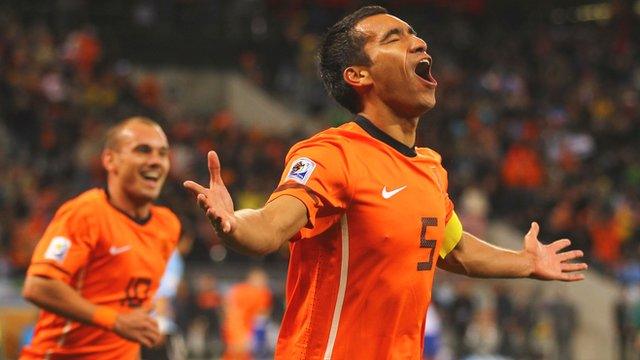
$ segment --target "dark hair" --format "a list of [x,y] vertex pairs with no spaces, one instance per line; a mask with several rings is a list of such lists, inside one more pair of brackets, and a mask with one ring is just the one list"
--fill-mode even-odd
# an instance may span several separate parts
[[371,65],[371,60],[364,51],[364,45],[367,39],[365,34],[358,32],[353,28],[363,19],[375,15],[388,13],[386,9],[380,6],[365,6],[346,16],[328,29],[321,42],[318,55],[320,76],[328,93],[341,105],[355,114],[362,110],[362,104],[356,91],[343,80],[343,71],[348,67],[354,65]]

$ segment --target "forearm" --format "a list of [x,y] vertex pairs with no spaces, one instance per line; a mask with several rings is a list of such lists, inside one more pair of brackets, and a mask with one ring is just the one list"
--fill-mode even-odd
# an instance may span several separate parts
[[264,255],[276,251],[286,241],[293,237],[307,221],[306,207],[298,200],[290,196],[283,196],[259,210],[247,209],[239,210],[234,213],[236,222],[232,231],[227,234],[220,233],[221,238],[225,245],[239,252],[251,255]]
[[498,247],[488,243],[464,231],[462,237],[457,247],[445,258],[445,263],[442,267],[448,270],[474,277],[485,278],[516,278],[529,277],[533,270],[533,263],[531,257],[524,251],[515,251]]
[[262,255],[270,253],[278,249],[282,242],[276,230],[269,222],[262,210],[244,209],[235,212],[236,220],[236,226],[231,233],[227,234],[220,233],[220,237],[225,245],[241,253],[252,255]]
[[60,281],[37,276],[28,276],[25,281],[23,295],[25,298],[39,307],[69,319],[89,324],[93,324],[93,318],[98,306],[85,299],[76,291],[68,285]]

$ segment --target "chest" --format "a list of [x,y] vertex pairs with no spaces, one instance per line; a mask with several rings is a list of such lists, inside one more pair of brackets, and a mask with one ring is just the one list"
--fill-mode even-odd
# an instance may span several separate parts
[[364,240],[358,242],[358,247],[370,254],[379,253],[392,253],[396,256],[415,256],[422,253],[428,258],[437,253],[443,239],[447,204],[444,174],[438,169],[439,164],[417,161],[411,162],[390,160],[377,162],[376,164],[363,164],[360,177],[367,180],[357,182],[354,189],[354,198],[348,211],[348,216],[358,221],[352,222],[354,233],[363,234]]
[[127,274],[131,278],[158,279],[162,274],[172,250],[172,246],[175,242],[175,234],[170,234],[153,224],[140,225],[130,221],[112,217],[104,220],[100,225],[100,238],[92,255],[96,265],[105,276],[111,278],[114,283],[124,278],[122,274]]

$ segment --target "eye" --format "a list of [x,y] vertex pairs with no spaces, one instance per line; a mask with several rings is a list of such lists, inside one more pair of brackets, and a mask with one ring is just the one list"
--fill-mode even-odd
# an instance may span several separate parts
[[147,154],[151,153],[152,151],[152,150],[151,146],[143,144],[136,146],[133,151],[138,153]]

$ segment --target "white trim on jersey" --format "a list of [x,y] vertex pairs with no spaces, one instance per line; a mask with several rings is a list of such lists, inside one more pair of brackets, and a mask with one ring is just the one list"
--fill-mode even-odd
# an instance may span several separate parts
[[327,345],[324,356],[324,360],[330,360],[332,355],[333,350],[335,343],[341,312],[343,305],[346,289],[348,275],[349,253],[349,235],[347,217],[344,213],[341,218],[341,233],[342,241],[340,279],[337,297]]
[[[58,348],[62,347],[65,343],[67,334],[71,331],[71,328],[74,321],[67,319],[57,343]],[[80,293],[84,284],[84,281],[86,273],[86,267],[81,269],[78,277],[78,281],[76,285],[75,290]],[[50,348],[46,351],[45,356],[45,360],[50,360],[54,350]]]

